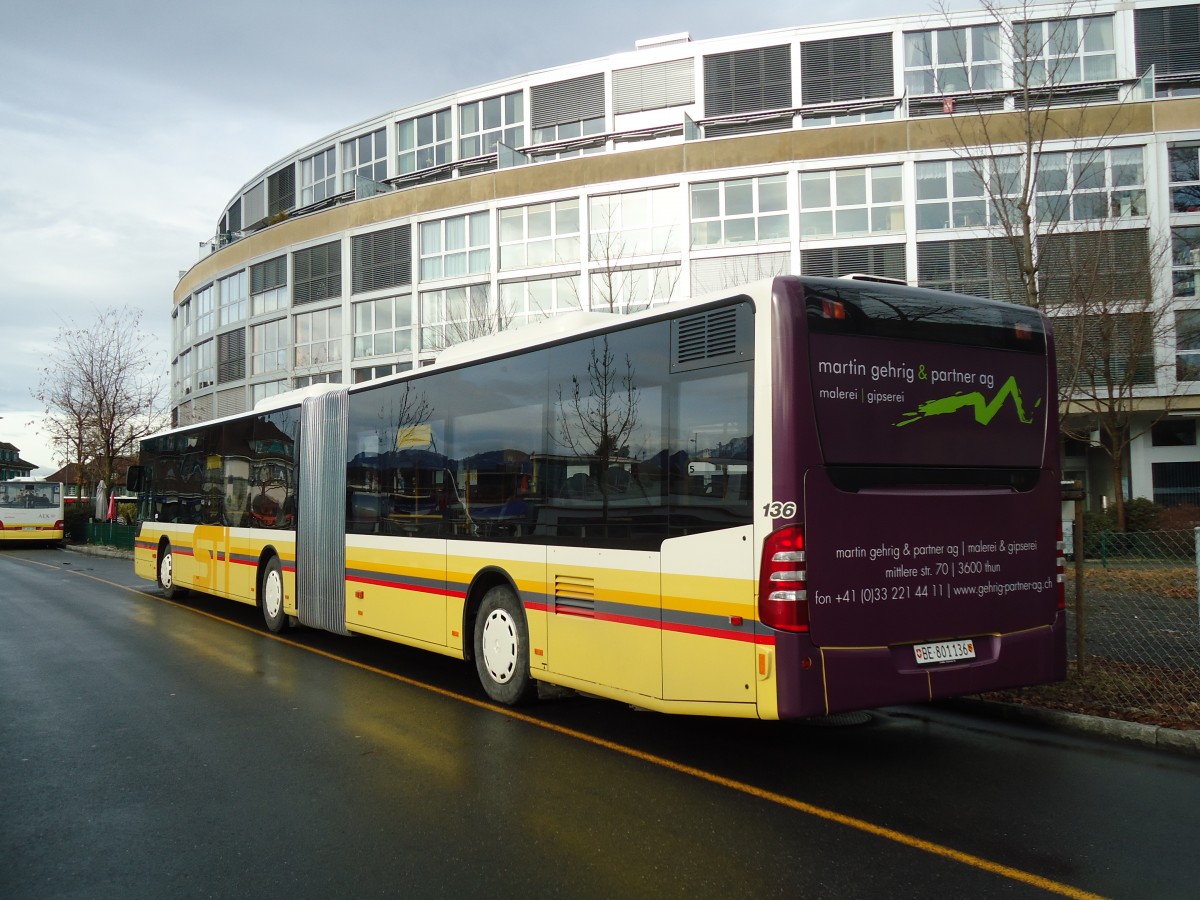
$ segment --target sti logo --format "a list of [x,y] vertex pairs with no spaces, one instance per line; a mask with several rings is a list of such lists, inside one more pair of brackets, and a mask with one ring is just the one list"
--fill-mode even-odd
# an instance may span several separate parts
[[[987,401],[982,392],[959,393],[946,397],[928,400],[921,404],[918,409],[904,414],[904,418],[895,423],[896,427],[903,427],[931,417],[955,413],[967,406],[973,408],[975,421],[984,427],[990,424],[1009,398],[1012,401],[1020,421],[1025,424],[1032,424],[1035,420],[1026,414],[1015,376],[1010,376],[991,400]],[[1034,405],[1035,409],[1041,406],[1040,398]]]

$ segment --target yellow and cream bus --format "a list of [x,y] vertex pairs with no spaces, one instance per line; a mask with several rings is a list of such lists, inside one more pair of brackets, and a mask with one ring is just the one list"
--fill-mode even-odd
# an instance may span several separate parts
[[30,542],[61,543],[64,536],[64,501],[62,484],[29,477],[23,477],[0,482],[0,542]]
[[681,302],[629,316],[595,314],[561,317],[449,349],[429,368],[355,386],[323,385],[273,399],[250,413],[171,431],[146,440],[129,484],[141,497],[135,569],[169,596],[184,588],[258,605],[271,632],[295,625],[369,635],[473,661],[488,696],[510,705],[533,698],[539,681],[667,712],[774,718],[809,716],[1061,679],[1065,661],[1053,351],[1047,320],[1032,309],[868,280],[780,277],[712,299]]

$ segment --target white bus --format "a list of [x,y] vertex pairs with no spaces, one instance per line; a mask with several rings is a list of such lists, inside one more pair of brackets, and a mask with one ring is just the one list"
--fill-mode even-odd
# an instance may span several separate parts
[[58,543],[64,538],[64,505],[62,484],[28,477],[0,482],[0,542],[31,541]]

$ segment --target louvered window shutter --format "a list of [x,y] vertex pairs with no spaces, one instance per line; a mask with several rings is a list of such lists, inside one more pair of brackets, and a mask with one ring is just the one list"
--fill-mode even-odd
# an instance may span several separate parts
[[1184,73],[1200,73],[1200,3],[1135,10],[1135,39],[1137,72],[1140,76],[1151,64],[1155,66],[1156,76]]
[[888,33],[806,42],[801,45],[801,88],[803,104],[808,105],[890,96],[894,94],[892,35]]
[[245,222],[248,227],[255,225],[267,217],[266,205],[265,182],[259,182],[244,194],[245,208]]
[[381,231],[355,236],[352,245],[352,292],[357,293],[411,284],[411,225],[403,225]]
[[791,66],[790,44],[704,56],[705,116],[714,116],[756,112],[774,109],[786,109],[792,107]]
[[244,379],[246,374],[245,355],[245,328],[218,335],[218,383],[222,384],[232,381]]
[[341,295],[341,272],[340,243],[336,241],[298,251],[293,255],[294,275],[293,302],[297,304],[315,302]]
[[1021,302],[1024,298],[1020,269],[1012,245],[1004,238],[948,241],[928,241],[918,243],[918,282],[925,287],[954,291],[997,300]]
[[907,280],[907,274],[904,244],[829,248],[802,251],[802,272],[807,275],[835,277],[858,273]]
[[560,123],[599,118],[605,116],[604,79],[603,72],[530,88],[531,106],[531,123],[534,128],[555,126]]
[[694,59],[679,60],[613,71],[613,96],[614,112],[618,114],[665,108],[693,103],[695,98],[694,75]]
[[287,268],[285,255],[261,263],[250,266],[250,290],[253,295],[287,285]]
[[268,215],[274,215],[295,208],[295,166],[291,165],[274,173],[268,177]]

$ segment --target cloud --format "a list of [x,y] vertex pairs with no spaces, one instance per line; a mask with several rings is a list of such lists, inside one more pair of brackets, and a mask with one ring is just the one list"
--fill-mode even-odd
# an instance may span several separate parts
[[[343,11],[309,0],[284,3],[212,0],[203,4],[164,3],[159,0],[54,0],[6,9],[0,44],[0,302],[6,317],[0,336],[0,435],[25,418],[59,326],[86,325],[104,308],[129,306],[144,311],[145,348],[168,364],[170,309],[178,274],[193,264],[226,204],[249,178],[292,152],[344,127],[423,100],[541,69],[633,49],[636,39],[688,30],[695,39],[795,25],[827,14],[785,4],[757,4],[731,9],[726,0],[560,4],[550,16],[543,0],[517,0],[501,5],[463,0],[450,15],[428,15],[428,5],[392,0],[364,0]],[[837,6],[837,17],[851,19],[894,12],[880,0],[865,0]],[[23,434],[22,450],[35,446],[36,436]]]

